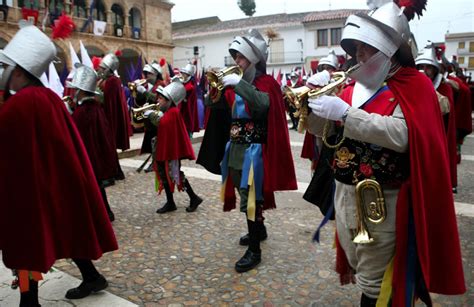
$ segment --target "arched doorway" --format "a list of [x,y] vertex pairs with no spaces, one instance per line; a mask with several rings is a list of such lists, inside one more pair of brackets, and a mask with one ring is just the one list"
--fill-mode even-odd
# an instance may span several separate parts
[[143,64],[141,55],[137,51],[133,49],[126,48],[122,50],[122,55],[120,58],[120,62],[119,73],[123,84],[126,84],[131,81],[141,78],[141,72]]

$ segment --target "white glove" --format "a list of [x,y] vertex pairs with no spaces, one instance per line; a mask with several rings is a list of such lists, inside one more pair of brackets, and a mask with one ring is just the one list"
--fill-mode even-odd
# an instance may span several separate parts
[[309,83],[312,85],[320,87],[324,86],[328,84],[331,78],[330,73],[326,70],[323,71],[315,74],[314,74],[308,78],[307,83]]
[[234,87],[240,82],[241,78],[241,77],[236,74],[231,74],[223,77],[222,82],[225,88],[226,87],[230,86]]
[[312,110],[312,111],[316,116],[327,119],[335,121],[341,120],[344,114],[350,106],[344,101],[338,97],[324,95],[320,97],[312,99],[308,99],[308,105]]
[[143,113],[143,117],[146,118],[148,118],[150,114],[154,113],[156,111],[152,110],[147,110]]
[[139,85],[138,87],[137,85],[137,92],[141,94],[145,93],[147,91],[145,87],[143,85]]

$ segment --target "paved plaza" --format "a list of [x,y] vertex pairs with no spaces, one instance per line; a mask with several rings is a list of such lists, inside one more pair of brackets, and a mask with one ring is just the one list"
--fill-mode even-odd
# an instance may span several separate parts
[[[52,281],[47,281],[39,288],[43,306],[163,306],[358,306],[361,294],[354,285],[340,287],[337,274],[333,270],[335,262],[334,237],[334,224],[330,223],[322,232],[320,244],[312,243],[312,236],[322,217],[317,208],[302,199],[302,192],[310,179],[309,162],[299,158],[303,136],[291,130],[292,147],[300,190],[296,192],[277,192],[277,209],[265,213],[268,239],[262,243],[262,263],[254,270],[241,274],[235,272],[234,263],[245,253],[245,248],[238,244],[239,237],[246,233],[245,215],[237,211],[223,212],[219,198],[220,186],[219,177],[212,175],[191,161],[183,162],[183,169],[196,193],[205,199],[196,212],[187,214],[188,198],[186,193],[175,193],[175,200],[179,210],[162,215],[154,213],[165,201],[164,193],[158,197],[154,191],[154,173],[136,173],[136,169],[146,157],[138,156],[120,159],[127,179],[107,189],[109,200],[116,217],[113,226],[119,242],[120,250],[107,254],[96,263],[98,268],[109,281],[108,293],[98,293],[86,299],[87,303],[76,301],[67,301],[63,296],[67,287],[52,286]],[[474,161],[470,161],[474,154],[474,138],[468,138],[464,148],[465,158],[459,168],[460,188],[455,200],[462,247],[464,269],[468,291],[464,296],[433,296],[436,306],[474,306],[473,278],[474,196]],[[17,292],[8,289],[10,281],[7,269],[0,271],[0,299],[13,305],[18,304]],[[69,288],[78,284],[80,275],[78,270],[68,259],[56,262],[55,268],[63,273],[61,278],[70,279]],[[197,154],[200,143],[193,144]],[[55,297],[49,293],[55,289]]]

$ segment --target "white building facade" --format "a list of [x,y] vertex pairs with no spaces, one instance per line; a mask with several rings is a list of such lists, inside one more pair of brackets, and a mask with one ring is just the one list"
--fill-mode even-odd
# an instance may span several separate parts
[[339,44],[345,19],[350,15],[361,10],[334,10],[328,11],[288,14],[280,14],[225,21],[220,21],[217,17],[173,23],[174,67],[182,67],[193,60],[197,60],[198,68],[220,68],[233,65],[233,61],[228,52],[228,47],[235,36],[244,35],[250,28],[257,28],[269,43],[269,55],[267,63],[267,73],[282,71],[288,73],[295,69],[300,69],[304,67],[307,73],[311,68],[316,69],[318,60],[328,54],[330,50],[335,50],[337,55],[346,56]]
[[450,61],[452,58],[452,56],[456,56],[456,59],[459,64],[460,68],[464,69],[468,76],[469,74],[474,77],[474,32],[466,32],[464,33],[458,33],[446,34],[445,37],[446,50],[445,51],[446,56]]

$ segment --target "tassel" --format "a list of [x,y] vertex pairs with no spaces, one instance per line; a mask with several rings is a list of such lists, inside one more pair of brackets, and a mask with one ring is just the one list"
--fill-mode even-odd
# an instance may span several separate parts
[[161,58],[159,64],[162,68],[166,63],[166,59],[165,58]]
[[53,27],[52,35],[52,39],[65,39],[71,36],[71,35],[75,28],[75,25],[72,19],[67,15],[63,15],[57,20],[59,21],[55,24],[57,25]]
[[422,17],[422,13],[426,8],[426,6],[427,0],[397,0],[393,1],[400,7],[404,7],[404,13],[407,18],[409,21],[413,19],[416,13],[417,16],[418,14],[418,19],[421,15]]
[[121,50],[116,50],[115,53],[116,56],[119,57],[123,55],[121,54],[123,54]]
[[102,60],[102,58],[100,57],[93,56],[92,59],[93,67],[96,71],[98,69]]

